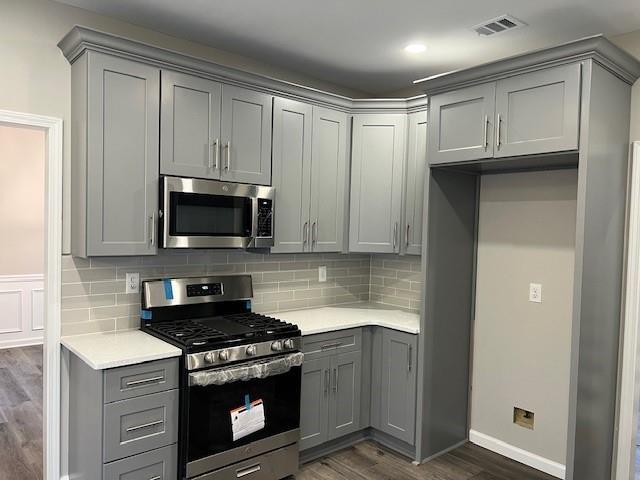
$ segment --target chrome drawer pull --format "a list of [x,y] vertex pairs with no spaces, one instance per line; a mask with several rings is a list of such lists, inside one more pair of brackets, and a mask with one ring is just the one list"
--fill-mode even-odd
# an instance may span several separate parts
[[321,350],[332,348],[336,348],[342,345],[342,343],[340,342],[335,342],[337,343],[332,343],[323,345],[321,348]]
[[242,470],[238,470],[236,473],[237,478],[241,478],[248,475],[255,473],[261,470],[261,468],[260,463],[256,465],[252,466]]
[[155,476],[153,477],[152,477],[148,480],[162,480],[162,477],[160,476]]
[[164,380],[164,376],[155,376],[157,377],[153,377],[145,379],[132,381],[128,381],[126,384],[126,387],[132,387],[145,384],[159,381]]
[[152,422],[145,424],[127,428],[126,431],[128,433],[148,428],[155,426],[164,424],[164,420],[160,420],[158,421]]

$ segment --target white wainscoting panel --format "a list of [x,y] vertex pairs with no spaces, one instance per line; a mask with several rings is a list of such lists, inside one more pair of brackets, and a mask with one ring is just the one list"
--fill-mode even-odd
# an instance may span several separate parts
[[0,349],[14,347],[39,344],[43,344],[44,316],[44,284],[43,275],[19,275],[17,276],[0,276]]

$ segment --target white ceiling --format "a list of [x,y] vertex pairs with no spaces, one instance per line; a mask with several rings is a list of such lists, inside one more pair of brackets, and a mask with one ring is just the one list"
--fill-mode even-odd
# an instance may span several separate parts
[[[408,87],[414,79],[465,67],[599,33],[610,36],[640,29],[640,3],[636,0],[307,0],[57,0],[62,2],[118,18],[175,36],[206,44],[353,89],[377,95]],[[479,37],[470,27],[502,14],[509,14],[528,23],[528,27],[488,37]],[[411,55],[402,50],[410,42],[423,42],[429,47],[425,53]]]

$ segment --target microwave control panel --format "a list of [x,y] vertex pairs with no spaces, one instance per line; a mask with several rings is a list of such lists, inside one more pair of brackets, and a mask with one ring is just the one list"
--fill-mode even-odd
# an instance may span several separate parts
[[258,199],[258,214],[257,237],[272,237],[272,223],[273,201],[270,199]]

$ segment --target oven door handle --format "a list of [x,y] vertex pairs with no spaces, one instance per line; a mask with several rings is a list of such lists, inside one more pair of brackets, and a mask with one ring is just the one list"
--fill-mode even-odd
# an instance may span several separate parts
[[253,379],[261,379],[286,373],[292,368],[301,366],[304,359],[304,354],[300,352],[296,352],[274,358],[243,363],[221,368],[216,368],[195,372],[189,374],[189,387],[199,386],[222,385],[239,381],[245,381]]

